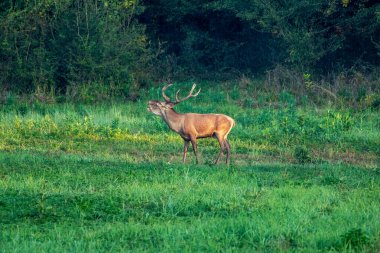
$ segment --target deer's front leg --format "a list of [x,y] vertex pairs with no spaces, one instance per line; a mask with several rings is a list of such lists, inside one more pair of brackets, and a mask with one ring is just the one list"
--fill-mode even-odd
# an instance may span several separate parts
[[191,142],[193,147],[194,153],[196,157],[197,164],[199,164],[199,158],[197,148],[196,138],[191,138]]
[[183,159],[183,163],[185,163],[186,158],[188,149],[189,147],[190,141],[188,140],[184,140],[184,146]]

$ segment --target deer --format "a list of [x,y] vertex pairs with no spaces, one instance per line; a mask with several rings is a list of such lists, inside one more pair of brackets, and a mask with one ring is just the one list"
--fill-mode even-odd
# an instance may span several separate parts
[[187,96],[181,99],[177,98],[180,90],[176,91],[175,100],[170,99],[165,93],[168,88],[173,85],[173,83],[169,83],[162,87],[162,96],[165,101],[155,100],[150,100],[148,103],[148,111],[160,117],[164,120],[171,130],[179,134],[184,141],[184,146],[182,162],[185,163],[188,150],[191,141],[197,164],[200,162],[197,145],[197,139],[204,138],[215,138],[218,140],[220,147],[220,151],[215,161],[217,165],[224,151],[227,151],[226,164],[230,163],[231,146],[227,138],[231,130],[235,125],[235,121],[229,116],[222,114],[212,114],[184,113],[184,114],[176,112],[173,108],[176,105],[192,97],[197,97],[201,90],[200,88],[196,93],[193,93],[196,87],[195,82]]

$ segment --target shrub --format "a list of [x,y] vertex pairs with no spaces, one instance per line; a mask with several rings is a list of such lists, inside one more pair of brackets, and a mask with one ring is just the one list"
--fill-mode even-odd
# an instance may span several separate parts
[[105,1],[101,2],[89,0],[78,1],[68,0],[56,1],[43,0],[39,1],[30,1],[0,2],[0,58],[4,59],[0,67],[0,87],[17,93],[32,94],[35,100],[47,103],[55,102],[55,95],[58,93],[81,97],[74,92],[85,92],[93,90],[92,83],[103,88],[95,87],[95,91],[89,98],[84,97],[91,102],[99,97],[99,93],[119,87],[129,91],[130,87],[122,87],[124,83],[130,86],[139,85],[139,78],[145,74],[141,69],[146,70],[151,55],[143,26],[136,22],[135,15],[142,11],[142,7],[138,1]]
[[307,163],[312,161],[311,160],[308,149],[306,147],[302,146],[297,146],[294,151],[294,157],[297,162],[301,164]]

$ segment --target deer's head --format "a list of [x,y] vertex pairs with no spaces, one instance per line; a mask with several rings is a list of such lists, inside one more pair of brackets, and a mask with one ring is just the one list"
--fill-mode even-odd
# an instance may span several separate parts
[[177,98],[180,91],[179,89],[176,93],[175,101],[172,101],[165,93],[166,89],[172,85],[172,83],[169,83],[162,88],[162,96],[164,99],[164,101],[154,100],[149,101],[148,104],[149,105],[148,110],[154,114],[159,116],[163,116],[165,113],[165,111],[172,109],[175,105],[188,99],[191,97],[196,97],[200,92],[200,88],[197,93],[193,94],[193,92],[197,84],[193,84],[192,88],[187,96],[181,99]]

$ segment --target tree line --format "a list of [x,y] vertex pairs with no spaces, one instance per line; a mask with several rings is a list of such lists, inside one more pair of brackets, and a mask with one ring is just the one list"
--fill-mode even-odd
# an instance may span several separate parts
[[260,75],[280,65],[301,73],[310,73],[322,77],[334,72],[353,70],[366,74],[376,72],[380,62],[380,4],[375,0],[185,0],[6,0],[0,2],[0,90],[22,93],[32,92],[38,89],[53,89],[60,94],[85,92],[85,86],[111,90],[116,95],[128,95],[133,91],[150,85],[150,81],[162,78],[201,78],[212,79],[244,74]]

